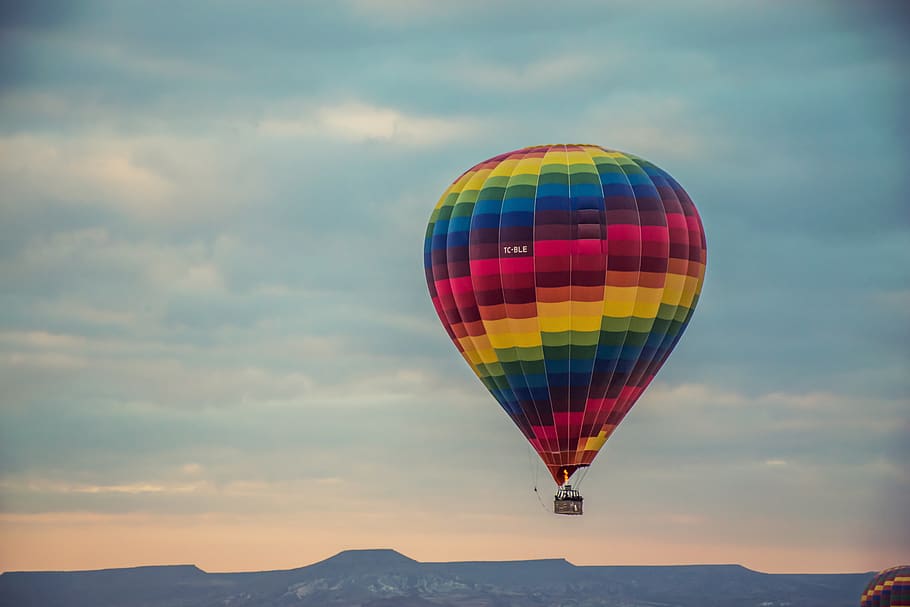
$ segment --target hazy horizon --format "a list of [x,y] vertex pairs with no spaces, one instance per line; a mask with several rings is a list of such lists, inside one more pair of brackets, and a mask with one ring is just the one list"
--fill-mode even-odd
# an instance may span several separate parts
[[[386,547],[376,547],[372,548],[351,548],[342,550],[311,562],[302,563],[294,566],[272,569],[209,570],[190,562],[156,563],[100,569],[100,570],[142,568],[177,567],[195,567],[207,573],[239,573],[290,570],[306,567],[327,561],[337,557],[354,553],[363,553],[390,552],[423,564],[434,564],[476,562],[505,563],[518,562],[564,561],[572,565],[581,567],[588,566],[604,566],[599,564],[579,564],[563,557],[544,557],[521,559],[465,559],[441,561],[416,559],[394,548]],[[693,565],[716,566],[743,566],[738,563],[721,563],[688,563],[656,565],[635,563],[617,564],[616,567],[684,567]],[[834,574],[875,574],[878,570],[867,571],[845,571],[823,572]],[[99,569],[79,570],[75,569],[57,571],[77,573],[83,571],[95,571]],[[37,571],[39,570],[9,570],[12,572]],[[756,570],[760,573],[769,573]]]
[[[323,5],[288,2],[40,2],[0,6],[0,570],[95,569],[189,562],[207,571],[290,569],[348,549],[388,546],[419,561],[565,559],[580,565],[735,563],[764,572],[867,572],[910,561],[910,258],[907,11],[899,2],[664,2],[636,4],[579,0],[564,4],[347,0]],[[702,297],[686,334],[650,388],[601,451],[582,484],[586,514],[576,518],[548,514],[553,487],[543,466],[450,344],[429,301],[421,263],[424,229],[438,197],[462,171],[495,154],[539,143],[585,141],[641,155],[671,173],[699,207],[708,241],[708,264]]]

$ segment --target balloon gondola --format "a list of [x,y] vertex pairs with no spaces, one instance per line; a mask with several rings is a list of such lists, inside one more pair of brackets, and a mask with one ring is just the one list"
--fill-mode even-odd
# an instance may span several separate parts
[[705,235],[698,213],[687,193],[668,173],[642,158],[592,144],[561,144],[530,147],[495,156],[468,169],[445,190],[431,215],[425,236],[424,259],[428,290],[440,320],[459,352],[540,456],[558,486],[553,508],[557,514],[582,514],[582,497],[567,482],[577,470],[587,467],[653,379],[687,327],[701,291],[706,261]]
[[566,515],[583,515],[583,498],[577,490],[573,489],[571,485],[565,484],[557,489],[557,492],[554,497],[554,513]]

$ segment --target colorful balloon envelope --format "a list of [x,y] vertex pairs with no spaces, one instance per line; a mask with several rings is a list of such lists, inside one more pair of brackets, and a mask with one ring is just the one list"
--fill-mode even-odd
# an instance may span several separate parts
[[861,597],[860,603],[861,607],[910,607],[910,565],[904,565],[890,568],[882,571],[870,581]]
[[431,216],[425,238],[425,271],[431,298],[447,333],[472,369],[533,446],[560,487],[579,468],[590,465],[603,445],[651,382],[684,332],[698,300],[706,264],[705,234],[694,204],[676,180],[652,163],[632,155],[594,145],[562,144],[528,147],[491,158],[464,172],[443,194]]

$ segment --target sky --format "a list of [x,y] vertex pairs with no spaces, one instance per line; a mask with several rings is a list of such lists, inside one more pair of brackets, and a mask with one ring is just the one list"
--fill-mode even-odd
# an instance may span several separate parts
[[[0,5],[0,570],[77,569],[191,562],[212,571],[302,567],[344,549],[390,547],[421,561],[565,558],[576,564],[738,563],[766,572],[871,572],[910,558],[910,280],[908,11],[898,2],[693,2],[347,0],[336,2],[41,2]],[[644,156],[675,176],[699,207],[709,244],[703,295],[686,334],[650,388],[606,445],[583,481],[585,516],[548,515],[553,485],[540,461],[448,341],[429,300],[422,270],[423,230],[439,196],[461,172],[490,156],[532,144],[586,141]]]

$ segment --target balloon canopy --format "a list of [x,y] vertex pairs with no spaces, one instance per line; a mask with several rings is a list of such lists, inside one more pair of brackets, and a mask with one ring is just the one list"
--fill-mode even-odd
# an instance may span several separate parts
[[861,597],[860,607],[910,607],[910,565],[904,565],[883,570],[870,581]]
[[590,465],[602,446],[654,378],[686,328],[699,297],[705,271],[706,247],[703,227],[693,202],[676,180],[656,165],[635,156],[590,144],[561,144],[529,147],[490,158],[466,171],[444,192],[430,218],[425,240],[425,271],[431,298],[445,329],[463,357],[541,457],[559,486],[579,468]]

